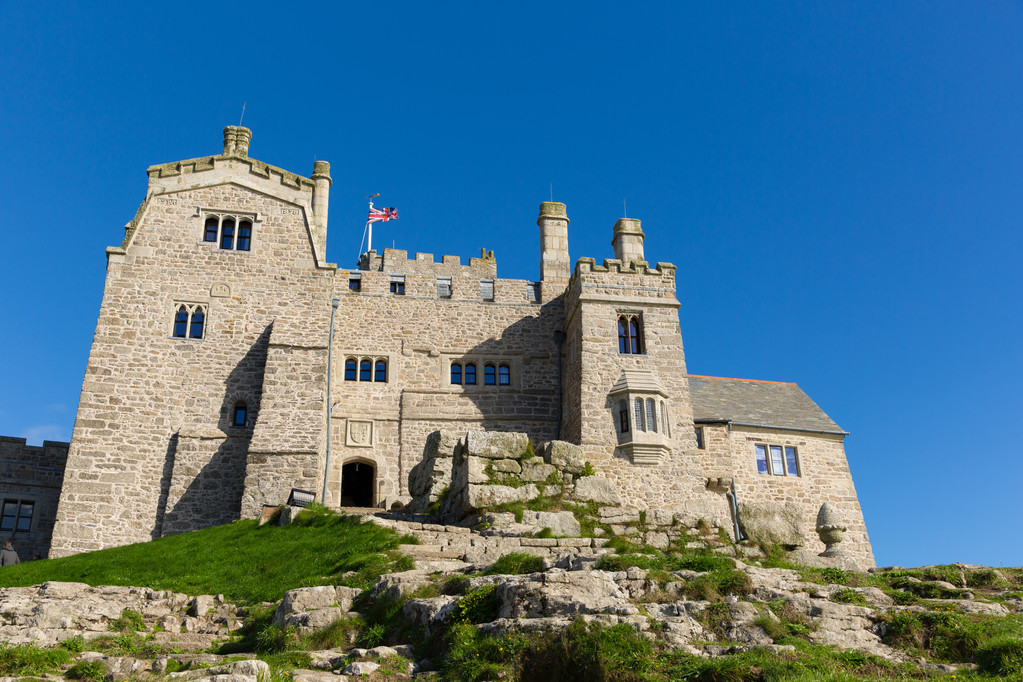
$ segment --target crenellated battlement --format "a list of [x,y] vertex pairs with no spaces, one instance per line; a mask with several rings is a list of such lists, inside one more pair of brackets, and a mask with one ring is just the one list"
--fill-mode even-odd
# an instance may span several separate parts
[[452,255],[443,255],[440,262],[435,261],[434,254],[416,252],[414,258],[409,258],[407,250],[385,249],[381,255],[375,249],[365,253],[359,258],[358,269],[361,271],[442,276],[465,276],[492,279],[497,277],[497,263],[492,251],[482,249],[480,257],[470,257],[467,265],[462,265],[460,257]]
[[594,258],[584,257],[577,260],[574,275],[581,275],[591,273],[604,273],[646,275],[661,277],[667,276],[674,277],[677,267],[670,263],[658,261],[652,269],[646,261],[633,261],[627,264],[618,259],[604,259],[603,265],[597,265]]
[[295,189],[310,191],[316,186],[313,180],[297,174],[254,159],[223,155],[210,156],[150,166],[146,171],[151,181],[214,170],[224,164],[248,166],[248,173],[270,181],[276,176],[281,185]]

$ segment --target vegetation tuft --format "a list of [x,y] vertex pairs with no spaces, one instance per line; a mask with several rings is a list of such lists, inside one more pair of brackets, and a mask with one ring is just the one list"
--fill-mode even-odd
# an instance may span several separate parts
[[543,558],[538,556],[517,552],[503,555],[489,567],[484,571],[484,575],[516,575],[532,573],[542,570],[543,564]]

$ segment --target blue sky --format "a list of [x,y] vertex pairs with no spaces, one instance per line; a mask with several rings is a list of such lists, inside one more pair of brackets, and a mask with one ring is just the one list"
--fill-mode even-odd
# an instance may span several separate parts
[[329,259],[350,268],[358,254],[368,193],[400,209],[401,219],[376,229],[375,244],[467,258],[493,248],[503,277],[538,277],[537,204],[551,195],[569,205],[571,257],[611,257],[611,228],[624,209],[644,222],[648,260],[675,262],[688,367],[694,373],[797,382],[849,433],[846,448],[878,564],[973,563],[1023,565],[1021,410],[1023,151],[1023,4],[993,0],[989,2],[725,3],[304,3],[298,11],[279,3],[1,3],[0,11],[0,218],[6,247],[1,272],[7,333],[0,335],[0,434],[39,440],[69,438],[102,292],[106,246],[118,244],[146,189],[147,165],[218,153],[223,125],[238,123],[243,102],[253,157],[309,176],[315,158],[332,162]]

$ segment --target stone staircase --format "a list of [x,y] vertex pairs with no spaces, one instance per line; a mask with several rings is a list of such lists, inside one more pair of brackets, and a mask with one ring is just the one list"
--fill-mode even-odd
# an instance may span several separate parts
[[427,516],[423,521],[412,520],[407,516],[379,510],[360,510],[360,518],[417,538],[420,545],[401,545],[401,551],[415,558],[418,568],[433,571],[458,572],[472,572],[485,569],[503,555],[511,553],[524,553],[542,557],[554,563],[567,557],[586,557],[594,559],[611,550],[603,548],[608,540],[601,538],[537,538],[491,528],[477,533],[466,527],[430,523]]

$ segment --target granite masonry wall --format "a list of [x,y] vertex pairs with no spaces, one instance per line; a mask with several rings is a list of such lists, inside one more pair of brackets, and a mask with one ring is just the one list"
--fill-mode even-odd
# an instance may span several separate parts
[[22,561],[30,560],[37,554],[45,558],[49,554],[52,530],[63,479],[69,444],[61,442],[44,441],[42,446],[28,446],[24,438],[0,437],[0,511],[8,504],[15,504],[24,512],[28,511],[22,504],[27,502],[31,507],[28,530],[18,529],[18,518],[13,519],[12,528],[0,527],[0,541],[11,539]]
[[[640,221],[620,219],[613,229],[616,260],[579,259],[572,272],[568,255],[568,211],[558,201],[540,204],[541,283],[499,278],[492,251],[470,259],[385,249],[364,254],[357,270],[340,270],[325,261],[330,164],[317,162],[309,179],[248,158],[249,131],[228,126],[223,154],[150,167],[147,195],[119,246],[109,248],[107,276],[53,531],[53,556],[130,543],[258,515],[263,505],[284,503],[292,487],[311,491],[328,506],[363,504],[389,507],[409,500],[409,472],[421,460],[428,433],[485,430],[524,433],[537,442],[558,439],[580,444],[599,477],[610,481],[625,506],[683,514],[729,528],[730,510],[719,481],[733,477],[745,499],[800,503],[808,515],[829,500],[848,515],[848,543],[866,563],[873,561],[839,438],[799,436],[805,474],[800,480],[766,480],[749,467],[747,447],[734,430],[722,436],[707,426],[708,449],[697,449],[675,287],[675,266],[644,261]],[[251,249],[221,248],[222,229],[207,241],[206,224],[226,218],[252,221]],[[204,313],[203,338],[175,338],[174,319],[181,306]],[[642,352],[619,353],[618,318],[624,315],[639,321]],[[637,398],[652,401],[657,416],[649,423],[631,408]],[[742,437],[779,440],[792,434],[754,429]],[[243,424],[234,422],[238,404],[247,406]],[[466,383],[468,365],[476,367],[476,384]],[[337,305],[330,344],[332,299]],[[452,367],[461,368],[461,382],[453,380]]]

